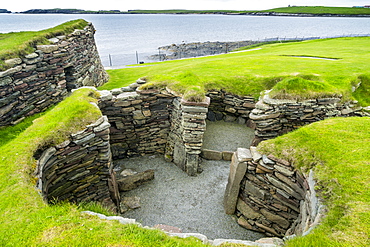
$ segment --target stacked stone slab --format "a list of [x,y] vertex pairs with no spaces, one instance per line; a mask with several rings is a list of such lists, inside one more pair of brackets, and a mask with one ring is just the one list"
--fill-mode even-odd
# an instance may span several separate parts
[[203,137],[206,127],[206,122],[208,107],[210,102],[208,97],[204,102],[189,102],[178,98],[173,101],[173,108],[171,112],[171,127],[166,149],[166,156],[167,160],[172,161],[189,175],[194,176],[200,171],[200,157],[203,141]]
[[170,110],[174,96],[164,91],[147,90],[143,91],[138,90],[135,92],[124,92],[121,90],[114,90],[112,91],[100,91],[101,95],[99,106],[103,114],[107,116],[111,125],[110,132],[110,139],[113,156],[114,159],[125,158],[147,154],[160,153],[164,154],[167,141],[167,137],[170,130]]
[[255,145],[262,140],[271,139],[305,125],[331,117],[362,116],[361,107],[357,107],[357,102],[341,102],[341,98],[321,98],[302,101],[290,100],[279,100],[270,98],[268,92],[265,92],[255,106],[249,117],[254,122],[256,131],[255,133],[256,139],[253,144]]
[[222,90],[218,91],[213,90],[207,93],[207,96],[211,98],[211,103],[209,107],[208,120],[213,121],[225,120],[229,122],[236,121],[242,124],[246,123],[249,119],[249,115],[255,107],[255,101],[253,97],[247,96],[240,96],[226,92]]
[[90,125],[85,129],[70,136],[70,139],[56,146],[51,147],[44,151],[38,161],[36,174],[37,178],[37,187],[46,202],[51,202],[67,200],[72,202],[93,201],[99,201],[104,203],[109,206],[119,203],[119,195],[117,185],[114,174],[109,141],[109,129],[110,125],[107,118],[103,116],[96,122]]
[[52,45],[38,45],[33,53],[21,57],[10,59],[4,62],[12,68],[5,71],[0,72],[0,126],[15,124],[26,116],[41,112],[64,99],[70,89],[85,85],[96,86],[100,86],[108,80],[108,76],[101,63],[95,43],[94,38],[94,28],[91,23],[82,30],[76,30],[72,33],[68,35],[55,37],[51,39]]
[[263,232],[269,235],[281,237],[289,235],[304,235],[311,231],[320,221],[323,216],[324,208],[317,197],[314,189],[315,185],[313,178],[313,172],[311,171],[308,176],[302,174],[292,166],[289,162],[277,158],[271,155],[267,156],[257,152],[255,146],[249,149],[239,148],[234,154],[230,168],[230,173],[224,200],[224,207],[227,214],[236,214],[240,225],[248,229]]

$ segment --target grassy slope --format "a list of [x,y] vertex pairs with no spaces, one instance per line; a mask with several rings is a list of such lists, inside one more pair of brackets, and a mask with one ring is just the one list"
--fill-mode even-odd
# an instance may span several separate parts
[[270,12],[285,13],[308,14],[330,14],[353,15],[370,15],[370,9],[368,8],[337,7],[314,6],[296,6],[292,7],[284,7],[265,10],[259,11],[247,11],[225,10],[184,10],[180,9],[160,10],[134,10],[129,12],[134,14],[204,14],[215,13],[213,14],[222,13],[247,13],[254,12],[252,13],[259,12]]
[[261,11],[259,12],[272,12],[283,13],[312,14],[329,14],[350,15],[370,15],[370,8],[363,8],[341,7],[336,7],[316,6],[296,6],[292,7],[287,7],[277,8]]
[[316,172],[318,183],[317,189],[321,191],[321,196],[325,198],[329,211],[328,215],[314,233],[302,238],[291,241],[288,246],[370,246],[370,144],[370,118],[335,118],[315,123],[278,138],[260,143],[259,149],[266,153],[272,153],[279,157],[289,160],[302,170],[306,170],[313,167]]
[[[274,88],[276,97],[289,93],[297,98],[305,98],[315,96],[321,96],[341,94],[347,99],[352,97],[351,86],[360,82],[358,75],[366,81],[369,75],[360,76],[368,72],[370,68],[368,57],[370,53],[370,37],[361,37],[359,38],[345,38],[321,40],[314,40],[295,43],[274,44],[262,46],[257,50],[208,57],[187,59],[157,63],[152,66],[129,68],[107,71],[112,79],[100,89],[111,89],[124,86],[133,82],[140,77],[147,76],[151,82],[148,86],[159,87],[166,85],[175,90],[185,95],[191,91],[195,91],[201,94],[208,90],[221,88],[231,92],[243,95],[251,95],[257,98],[262,90]],[[368,90],[364,90],[356,95],[362,105],[370,105]],[[290,56],[305,56],[331,58],[338,58],[338,60],[330,60],[294,57]],[[292,90],[286,90],[289,84]],[[290,80],[298,77],[302,79],[296,80]]]
[[44,44],[50,44],[49,38],[54,37],[60,35],[64,35],[72,32],[76,29],[83,29],[88,23],[84,20],[80,19],[78,20],[70,21],[49,29],[38,31],[12,32],[13,33],[0,34],[0,71],[6,69],[6,67],[2,60],[18,57],[20,55],[28,54],[33,52],[35,45]]
[[94,93],[89,90],[78,90],[71,96],[41,117],[34,121],[32,125],[12,140],[0,147],[0,242],[0,246],[190,246],[203,246],[199,241],[193,239],[181,240],[167,237],[163,232],[142,229],[132,225],[123,226],[116,221],[104,221],[97,219],[99,218],[80,214],[82,210],[92,208],[103,213],[108,213],[97,206],[79,207],[65,203],[52,206],[44,203],[34,187],[34,180],[32,174],[36,164],[33,154],[38,148],[63,141],[71,133],[82,129],[88,124],[95,121],[101,114],[99,110],[89,103],[96,101]]

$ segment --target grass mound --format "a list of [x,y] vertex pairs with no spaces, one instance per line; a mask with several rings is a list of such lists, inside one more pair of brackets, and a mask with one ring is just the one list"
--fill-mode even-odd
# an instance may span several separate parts
[[[369,93],[366,89],[367,77],[363,76],[370,68],[367,57],[370,53],[370,37],[357,37],[355,38],[344,38],[320,40],[313,40],[301,42],[268,44],[255,49],[240,52],[207,57],[194,58],[154,63],[149,66],[142,66],[108,71],[111,80],[99,89],[111,89],[125,86],[134,82],[141,77],[146,76],[150,84],[144,87],[148,88],[152,87],[156,88],[167,87],[183,95],[188,100],[192,98],[203,99],[205,92],[215,89],[222,89],[235,94],[252,96],[258,98],[261,91],[273,89],[276,98],[289,97],[301,99],[342,95],[345,101],[356,99],[364,106],[368,105]],[[352,91],[353,84],[360,81],[364,81],[356,92]],[[336,60],[324,58],[339,58]]]
[[291,6],[293,7],[288,7],[276,8],[267,10],[259,11],[262,12],[272,12],[281,13],[302,14],[315,14],[320,15],[327,14],[348,15],[370,15],[370,9],[368,8],[364,8],[342,7],[337,7],[317,6]]
[[277,156],[288,160],[303,171],[313,168],[317,178],[318,185],[316,189],[325,200],[324,204],[328,207],[328,215],[314,232],[304,237],[298,238],[289,242],[288,246],[370,246],[370,192],[370,118],[334,118],[314,123],[275,139],[263,142],[258,147],[264,153],[272,153]]
[[[59,203],[55,205],[47,205],[36,191],[34,179],[32,175],[36,165],[34,154],[39,148],[62,142],[71,134],[83,129],[89,124],[96,121],[101,115],[100,111],[89,102],[96,102],[96,92],[88,89],[77,90],[69,97],[39,118],[34,120],[28,119],[25,125],[16,127],[20,133],[7,138],[0,147],[0,246],[149,246],[203,246],[200,241],[192,238],[183,240],[169,237],[162,232],[140,228],[135,225],[122,225],[115,221],[105,221],[89,215],[81,214],[82,210],[89,210],[109,215],[110,213],[98,204],[90,203],[77,206],[67,203]],[[2,129],[2,134],[12,130]]]
[[17,57],[28,54],[34,52],[34,48],[36,45],[51,44],[51,42],[47,39],[57,36],[61,35],[65,35],[71,33],[76,29],[83,29],[87,24],[86,20],[79,19],[67,22],[52,28],[40,31],[36,31],[14,32],[4,34],[0,34],[0,71],[7,69],[7,65],[4,62],[4,60]]

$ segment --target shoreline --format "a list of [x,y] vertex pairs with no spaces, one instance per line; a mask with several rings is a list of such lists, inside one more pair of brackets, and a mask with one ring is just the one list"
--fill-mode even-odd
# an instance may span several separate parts
[[141,13],[139,10],[125,12],[115,11],[96,11],[74,10],[64,10],[62,9],[57,11],[53,10],[48,10],[38,9],[36,10],[31,10],[20,12],[0,12],[2,14],[46,14],[50,15],[55,14],[67,14],[65,15],[74,14],[80,14],[89,15],[93,14],[126,15],[154,15],[158,14],[169,15],[221,15],[238,16],[242,15],[249,16],[263,16],[286,17],[333,17],[366,18],[370,18],[370,14],[336,14],[324,13],[320,14],[304,13],[295,13],[273,12],[275,11],[268,12],[252,11],[248,12],[218,11],[186,11],[182,12],[180,9],[178,12],[168,12],[162,11],[154,12],[148,12],[144,9]]

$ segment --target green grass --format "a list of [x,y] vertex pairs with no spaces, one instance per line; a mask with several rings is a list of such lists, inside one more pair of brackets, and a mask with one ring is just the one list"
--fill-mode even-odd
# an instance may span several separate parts
[[[111,89],[125,86],[144,76],[148,78],[150,83],[145,88],[166,86],[186,96],[195,89],[198,93],[197,98],[204,98],[204,92],[214,89],[222,89],[240,95],[250,95],[258,98],[261,91],[273,88],[272,94],[278,97],[290,94],[299,100],[312,97],[321,97],[342,95],[344,100],[355,99],[359,100],[361,104],[365,105],[369,104],[368,82],[370,65],[367,60],[370,53],[370,37],[357,37],[355,38],[344,38],[272,44],[262,46],[253,50],[247,50],[243,52],[226,54],[215,56],[177,60],[155,63],[150,66],[135,67],[116,70],[108,70],[111,80],[99,89]],[[357,84],[360,80],[365,81],[357,92],[352,94],[352,86]],[[327,60],[322,58],[337,58],[337,60]]]
[[[142,229],[134,225],[122,225],[115,221],[105,221],[93,216],[81,214],[82,210],[92,210],[99,213],[112,214],[96,203],[91,203],[76,205],[65,203],[59,203],[55,205],[47,205],[36,191],[34,179],[32,175],[36,165],[34,155],[36,151],[66,140],[69,135],[85,128],[85,126],[97,120],[101,115],[100,111],[89,102],[96,102],[97,95],[95,91],[85,89],[76,91],[72,95],[39,118],[35,119],[32,124],[13,139],[3,143],[0,148],[0,246],[149,246],[204,246],[199,241],[192,238],[184,240],[170,237],[159,231]],[[22,130],[24,126],[11,127]]]
[[32,121],[38,118],[44,114],[46,113],[39,113],[32,116],[28,117],[22,121],[18,124],[13,126],[7,127],[1,127],[0,130],[0,147],[5,144],[14,139],[21,133],[31,125],[32,125]]
[[260,11],[246,10],[242,11],[232,10],[191,10],[181,9],[159,10],[132,10],[127,13],[134,14],[224,14],[228,13],[239,14],[247,14],[253,12],[253,13],[264,12],[288,13],[301,14],[315,14],[319,15],[324,14],[354,15],[370,15],[370,9],[368,8],[337,7],[317,6],[294,6],[292,7],[284,7],[265,10]]
[[259,11],[260,12],[267,12],[286,13],[307,14],[329,14],[350,15],[370,15],[370,9],[368,8],[364,8],[342,7],[337,7],[317,6],[295,6],[291,7],[287,7],[277,8],[267,10]]
[[4,61],[4,60],[17,57],[28,54],[34,52],[36,45],[45,44],[52,44],[48,39],[59,35],[63,35],[71,33],[76,29],[83,29],[88,23],[84,20],[80,19],[67,22],[52,28],[40,31],[36,31],[14,32],[4,34],[0,34],[0,71],[8,68]]
[[328,207],[328,215],[314,232],[305,237],[295,239],[289,242],[288,246],[370,246],[370,240],[370,125],[370,117],[355,118],[335,118],[317,122],[275,139],[263,142],[259,146],[259,150],[267,154],[271,153],[281,158],[288,160],[303,171],[313,168],[319,184],[316,188],[325,200],[324,204]]
[[127,13],[134,14],[215,14],[234,13],[242,13],[247,11],[224,10],[196,10],[176,9],[170,9],[168,10],[131,10]]

